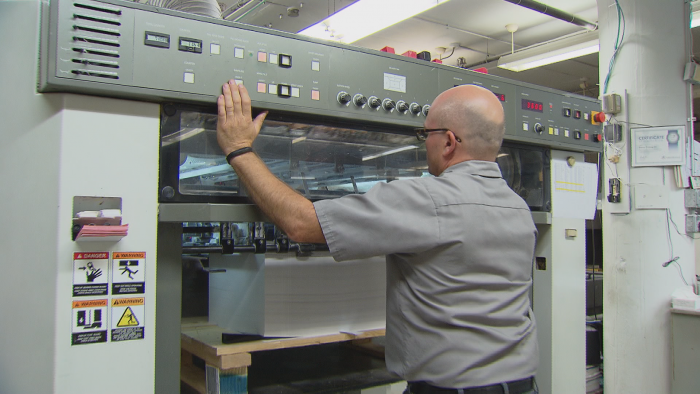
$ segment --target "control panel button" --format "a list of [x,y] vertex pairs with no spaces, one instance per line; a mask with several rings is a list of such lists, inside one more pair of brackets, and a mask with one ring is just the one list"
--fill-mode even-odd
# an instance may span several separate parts
[[589,114],[588,112],[584,112],[583,115],[584,120],[588,121],[590,118],[589,119]]
[[589,135],[590,134],[586,133],[584,135],[584,140],[588,141],[590,138],[589,139]]
[[367,98],[363,95],[358,93],[353,96],[353,103],[358,107],[364,107],[367,102]]
[[210,53],[213,55],[219,55],[220,53],[220,44],[212,43],[210,45]]
[[529,131],[529,123],[527,122],[523,122],[523,123],[522,127],[523,131]]
[[579,131],[574,130],[573,138],[578,140],[581,139],[582,135],[583,134]]
[[374,109],[378,109],[381,105],[381,101],[375,96],[370,96],[368,100],[368,104],[370,108]]
[[393,111],[396,107],[396,102],[394,101],[389,98],[385,98],[382,102],[382,106],[385,110],[389,112]]
[[277,64],[278,62],[278,58],[277,54],[271,53],[269,53],[269,63],[272,64]]
[[579,110],[574,110],[573,115],[574,118],[577,119],[581,119],[581,111]]
[[244,58],[244,54],[245,52],[243,48],[235,47],[234,48],[234,57],[237,58],[241,59]]
[[267,89],[267,84],[263,82],[258,82],[257,85],[257,92],[260,93],[266,93]]
[[291,87],[290,85],[278,84],[277,87],[277,96],[282,97],[286,98],[291,97]]
[[291,55],[283,54],[279,54],[279,66],[285,68],[291,68],[292,66],[292,57]]
[[311,92],[311,99],[316,101],[320,100],[320,91],[315,89],[312,89]]
[[559,136],[559,128],[556,128],[555,126],[554,130],[554,134],[555,136]]
[[320,62],[318,61],[312,61],[311,63],[311,67],[312,71],[320,71]]
[[241,85],[245,82],[241,79],[234,79],[235,84],[237,85]]
[[260,62],[267,62],[267,54],[268,53],[259,51],[257,55],[257,60]]
[[271,94],[277,94],[277,85],[275,84],[268,84],[268,93]]
[[571,137],[570,136],[570,130],[568,129],[564,129],[564,136],[567,138]]
[[566,117],[571,117],[571,109],[569,108],[563,108],[562,113],[563,116]]
[[292,87],[291,89],[291,93],[292,97],[296,97],[296,98],[300,97],[300,88],[296,87]]
[[550,135],[554,135],[554,128],[550,126],[548,129],[548,134]]
[[593,139],[595,143],[596,142],[601,142],[603,139],[603,135],[601,134],[595,134]]
[[340,104],[345,105],[346,105],[350,102],[351,98],[351,97],[347,92],[343,91],[340,91],[337,96],[337,100]]
[[540,134],[544,131],[544,127],[540,123],[536,123],[533,125],[533,129],[536,133]]
[[404,113],[406,113],[407,112],[409,107],[407,103],[405,101],[401,100],[396,103],[396,108],[399,112]]
[[195,74],[190,72],[185,72],[184,75],[184,82],[192,84],[195,83]]

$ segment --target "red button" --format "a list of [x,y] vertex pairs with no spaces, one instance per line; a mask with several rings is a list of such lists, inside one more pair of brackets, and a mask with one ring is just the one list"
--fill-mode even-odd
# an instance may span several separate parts
[[589,140],[589,134],[587,133],[585,133],[584,138],[585,140]]
[[601,112],[600,112],[595,115],[594,114],[593,120],[596,122],[601,123],[605,122],[606,118],[606,117],[605,113]]

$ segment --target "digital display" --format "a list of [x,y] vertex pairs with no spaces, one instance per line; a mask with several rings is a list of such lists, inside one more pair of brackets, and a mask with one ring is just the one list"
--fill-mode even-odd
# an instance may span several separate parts
[[170,35],[166,34],[159,33],[146,31],[145,33],[144,44],[149,46],[165,48],[170,48]]
[[201,43],[182,40],[180,42],[181,47],[182,46],[194,48],[201,48]]
[[522,99],[522,109],[525,110],[537,112],[543,112],[543,103],[538,102],[525,99]]
[[505,94],[504,94],[493,92],[499,100],[499,101],[504,102],[506,101],[506,97]]
[[146,39],[150,41],[157,42],[167,43],[169,42],[169,38],[167,37],[154,35],[148,34],[146,35]]
[[179,37],[179,47],[178,49],[182,51],[198,53],[202,53],[202,41],[200,40],[189,38]]

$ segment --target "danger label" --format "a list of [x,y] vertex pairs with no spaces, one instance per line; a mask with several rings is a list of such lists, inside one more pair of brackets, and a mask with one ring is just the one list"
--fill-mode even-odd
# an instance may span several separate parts
[[92,296],[98,296],[107,295],[109,274],[108,275],[109,263],[109,252],[75,252],[73,258],[73,297]]
[[145,291],[145,276],[146,252],[112,252],[112,295],[129,294],[143,294]]
[[107,306],[108,304],[106,299],[95,300],[73,301],[72,310],[72,335],[71,344],[75,345],[107,342]]
[[136,297],[132,298],[127,298],[113,299],[111,303],[112,306],[111,311],[111,341],[115,342],[140,339],[144,339],[145,299],[142,297]]

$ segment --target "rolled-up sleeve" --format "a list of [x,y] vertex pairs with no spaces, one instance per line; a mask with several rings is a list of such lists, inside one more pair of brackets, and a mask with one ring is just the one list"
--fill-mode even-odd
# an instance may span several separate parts
[[397,253],[414,253],[427,250],[435,246],[440,236],[435,204],[428,191],[421,183],[420,179],[379,183],[364,195],[348,195],[337,199],[316,201],[314,204],[319,222],[333,257],[338,261]]

